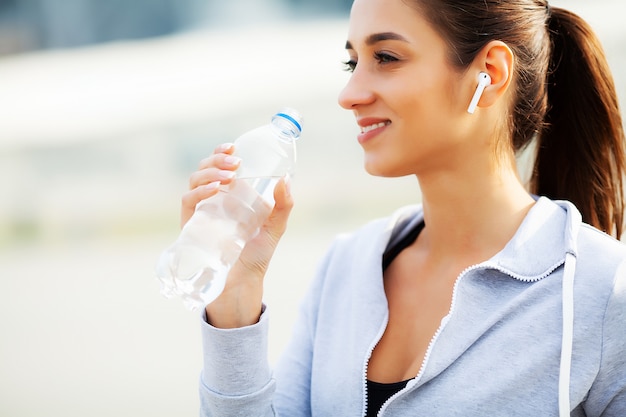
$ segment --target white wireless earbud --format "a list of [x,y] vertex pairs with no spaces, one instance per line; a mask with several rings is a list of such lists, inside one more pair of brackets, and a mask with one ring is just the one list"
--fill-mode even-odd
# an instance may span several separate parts
[[487,86],[491,84],[491,78],[488,74],[484,72],[480,72],[478,78],[478,85],[467,110],[469,114],[473,114],[476,108],[484,90]]

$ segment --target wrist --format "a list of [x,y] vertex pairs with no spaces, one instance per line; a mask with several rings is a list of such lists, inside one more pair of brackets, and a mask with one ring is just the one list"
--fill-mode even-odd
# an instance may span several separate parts
[[225,329],[238,328],[252,325],[257,323],[262,312],[262,286],[259,288],[252,289],[250,288],[244,289],[240,287],[232,288],[225,288],[224,292],[214,301],[205,308],[208,323],[217,328]]

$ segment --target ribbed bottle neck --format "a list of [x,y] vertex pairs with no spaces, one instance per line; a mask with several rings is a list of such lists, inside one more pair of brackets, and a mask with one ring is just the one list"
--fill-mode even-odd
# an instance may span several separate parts
[[280,138],[285,141],[290,142],[294,141],[299,138],[302,130],[302,119],[298,112],[292,109],[285,109],[275,114],[272,118],[271,125],[273,129]]

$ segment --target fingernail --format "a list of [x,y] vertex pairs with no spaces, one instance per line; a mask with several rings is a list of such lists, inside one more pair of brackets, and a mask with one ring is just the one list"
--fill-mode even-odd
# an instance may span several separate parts
[[289,197],[291,194],[291,178],[289,174],[286,174],[284,178],[285,188],[286,193]]
[[241,158],[234,156],[230,155],[226,157],[225,156],[224,161],[226,164],[234,166],[239,164],[241,162]]
[[215,181],[208,184],[206,184],[205,188],[208,190],[212,190],[218,188],[220,185],[221,184],[220,181]]
[[233,179],[235,177],[236,173],[233,171],[224,170],[220,170],[218,173],[218,175],[220,178],[225,180],[229,179]]
[[223,152],[229,150],[233,145],[233,143],[224,143],[220,145],[217,147],[218,152]]

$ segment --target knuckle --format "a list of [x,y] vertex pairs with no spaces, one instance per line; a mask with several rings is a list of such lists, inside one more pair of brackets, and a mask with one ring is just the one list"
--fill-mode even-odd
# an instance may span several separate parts
[[208,157],[201,159],[201,160],[199,164],[199,169],[203,169],[207,167],[211,163],[212,157]]
[[195,193],[189,192],[184,194],[183,195],[181,199],[181,203],[183,207],[191,207],[195,206],[196,202]]
[[195,172],[190,176],[189,181],[189,189],[192,190],[196,188],[199,184],[199,178],[198,180],[199,174],[199,172]]

